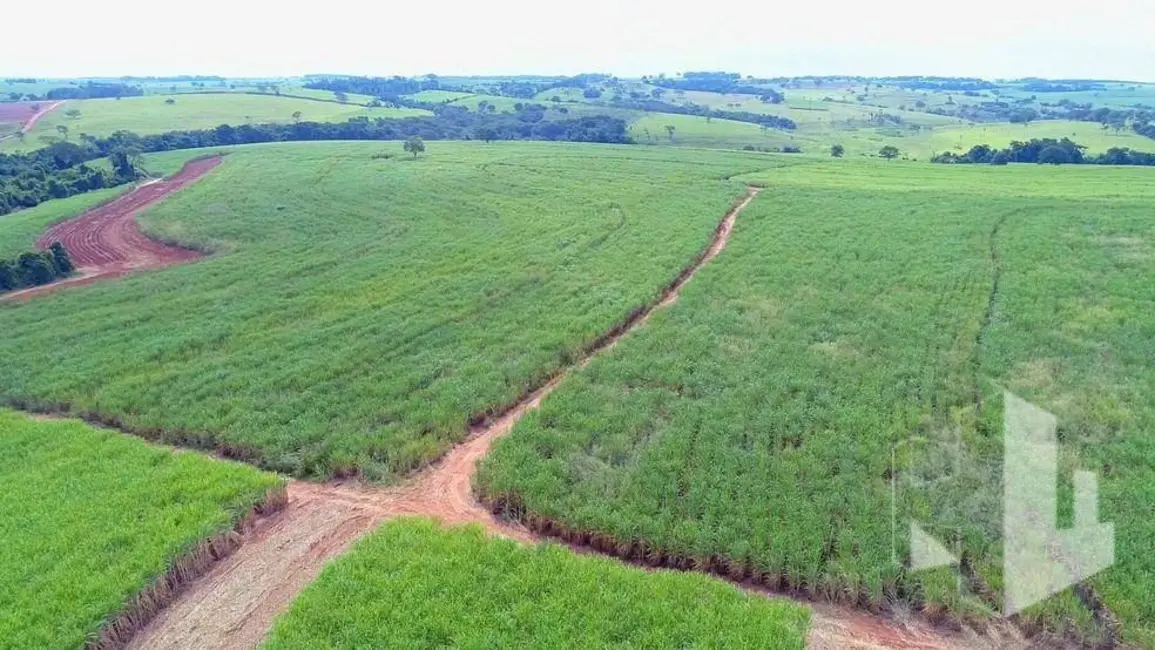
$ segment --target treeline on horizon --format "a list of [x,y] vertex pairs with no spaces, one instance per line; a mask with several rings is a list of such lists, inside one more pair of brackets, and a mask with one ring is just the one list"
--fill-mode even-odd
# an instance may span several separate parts
[[[755,112],[717,109],[695,104],[674,104],[660,100],[664,91],[682,89],[677,86],[665,86],[653,79],[651,83],[658,86],[649,97],[642,93],[625,91],[616,79],[607,75],[585,74],[542,83],[525,81],[505,81],[487,91],[514,98],[534,97],[544,92],[561,88],[574,88],[592,91],[589,95],[592,100],[603,95],[596,85],[607,84],[616,92],[606,101],[597,103],[615,108],[696,116],[746,122],[784,130],[796,130],[796,123],[788,118]],[[448,90],[460,92],[472,92],[471,90],[443,84],[435,75],[421,79],[398,77],[328,77],[316,79],[305,84],[306,88],[348,94],[368,95],[383,103],[397,106],[426,109],[436,113],[457,107],[438,103],[422,102],[406,97],[427,90]],[[728,92],[740,92],[733,89],[737,75],[733,73],[684,73],[691,80],[690,85],[702,89],[707,87],[732,88]],[[767,103],[780,103],[785,96],[770,88],[751,87],[743,87]]]
[[1026,141],[1015,141],[1003,149],[997,149],[985,144],[975,146],[962,155],[948,152],[932,157],[930,162],[944,164],[980,164],[1005,165],[1011,163],[1060,164],[1084,164],[1142,166],[1155,166],[1155,154],[1136,151],[1129,148],[1116,147],[1096,156],[1090,156],[1085,153],[1086,147],[1066,138],[1059,139],[1043,138]]
[[[83,84],[74,86],[70,85],[50,89],[43,94],[11,92],[7,93],[7,98],[12,101],[28,101],[109,98],[140,96],[144,95],[144,91],[138,87],[123,83],[88,81]],[[8,81],[25,82],[28,80],[9,80]]]
[[[275,142],[333,140],[403,140],[415,136],[428,140],[541,140],[632,144],[625,120],[603,115],[585,116],[568,119],[544,120],[540,111],[524,109],[519,116],[507,113],[485,114],[447,105],[432,116],[371,120],[363,115],[343,123],[302,122],[290,124],[222,125],[212,129],[171,131],[153,135],[140,135],[127,131],[117,131],[105,139],[82,135],[78,142],[58,141],[47,147],[23,154],[0,154],[0,214],[34,206],[44,201],[130,182],[139,178],[136,160],[143,153],[233,145]],[[107,156],[112,170],[84,164]]]

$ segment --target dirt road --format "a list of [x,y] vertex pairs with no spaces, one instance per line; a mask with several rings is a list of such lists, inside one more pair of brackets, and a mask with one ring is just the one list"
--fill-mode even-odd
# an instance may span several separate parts
[[140,231],[136,221],[136,215],[171,194],[196,181],[221,163],[220,155],[189,162],[175,175],[166,179],[147,182],[105,204],[87,211],[78,217],[58,224],[47,231],[37,242],[38,248],[47,249],[53,242],[62,242],[77,268],[76,275],[58,282],[4,294],[0,300],[23,300],[67,286],[87,284],[103,278],[116,277],[135,271],[166,266],[198,259],[203,256],[195,251],[166,244],[147,237]]
[[[654,311],[671,305],[677,298],[680,287],[725,247],[738,214],[753,200],[759,190],[751,187],[745,198],[724,217],[708,250],[670,285],[659,299],[599,340],[584,359],[488,423],[473,428],[470,438],[402,486],[387,488],[356,483],[317,484],[296,481],[289,486],[289,506],[254,529],[240,549],[204,575],[132,640],[131,648],[150,649],[179,648],[218,649],[255,648],[265,638],[276,616],[319,574],[325,564],[386,519],[404,515],[434,516],[447,524],[477,523],[493,533],[529,543],[542,540],[527,530],[496,519],[473,495],[471,483],[477,462],[486,455],[493,441],[509,432],[517,421],[560,384],[568,373],[584,366],[593,356],[613,347],[620,338],[645,323]],[[980,639],[949,634],[920,622],[879,617],[854,610],[822,604],[814,606],[810,644],[817,648],[908,648],[937,649],[989,647]]]

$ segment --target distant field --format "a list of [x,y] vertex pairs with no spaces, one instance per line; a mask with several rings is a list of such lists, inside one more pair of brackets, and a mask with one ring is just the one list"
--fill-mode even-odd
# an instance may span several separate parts
[[278,478],[238,464],[225,463],[155,447],[117,432],[95,429],[76,421],[39,422],[8,410],[0,410],[0,536],[4,541],[0,559],[0,646],[15,648],[79,648],[95,634],[105,619],[119,612],[128,600],[165,573],[175,559],[192,550],[197,543],[229,529],[280,482]]
[[[568,380],[501,440],[480,468],[480,490],[514,513],[554,519],[575,530],[644,542],[653,552],[695,558],[727,556],[734,571],[819,596],[882,605],[896,598],[960,618],[985,620],[1001,602],[958,587],[951,570],[913,572],[892,561],[892,541],[903,564],[909,561],[907,522],[915,518],[940,539],[958,541],[982,581],[1001,594],[1001,386],[1058,414],[1065,473],[1079,466],[1099,473],[1101,520],[1115,522],[1118,564],[1090,582],[1123,622],[1124,638],[1142,646],[1155,642],[1155,558],[1144,550],[1155,544],[1155,526],[1142,503],[1151,496],[1155,409],[1145,397],[1155,387],[1148,333],[1155,331],[1155,231],[1155,176],[1148,169],[1015,167],[959,169],[911,163],[849,160],[797,165],[739,177],[770,185],[740,217],[728,248],[686,287],[679,302]],[[1028,612],[1024,619],[1089,642],[1102,642],[1108,630],[1068,591]],[[891,502],[892,453],[898,464],[897,501]],[[892,537],[892,503],[900,535]]]
[[[60,138],[57,127],[63,125],[69,128],[69,138],[78,138],[80,134],[102,137],[122,128],[144,134],[180,129],[212,128],[222,124],[240,125],[248,123],[288,123],[294,121],[293,114],[299,111],[304,121],[341,121],[358,116],[396,118],[427,114],[419,109],[371,108],[280,96],[225,93],[221,94],[180,94],[171,96],[173,104],[166,104],[166,96],[149,96],[118,99],[102,99],[69,101],[41,119],[27,136],[23,145],[11,139],[0,145],[7,150],[43,146],[42,137]],[[82,113],[78,118],[69,117],[66,111],[75,109]]]
[[[509,403],[572,359],[583,347],[654,295],[702,248],[743,185],[718,178],[779,163],[777,159],[732,153],[678,152],[653,148],[533,143],[430,143],[428,155],[407,160],[398,143],[299,143],[239,148],[212,174],[143,215],[143,228],[164,238],[218,251],[204,261],[63,292],[23,305],[0,306],[1,355],[0,396],[70,403],[74,409],[115,415],[132,427],[158,429],[167,442],[218,447],[268,468],[318,477],[357,470],[390,481],[433,459],[466,434],[469,416]],[[148,161],[184,159],[189,152],[171,152]]]
[[449,102],[451,105],[462,106],[474,111],[478,110],[478,104],[483,101],[487,102],[491,105],[495,106],[498,112],[514,112],[514,104],[521,103],[530,102],[531,100],[493,95],[476,94],[465,96]]
[[408,95],[407,97],[418,101],[435,103],[450,102],[475,96],[471,93],[437,90],[426,90],[412,95]]
[[[630,123],[630,134],[637,142],[645,144],[671,144],[685,146],[741,149],[745,145],[760,147],[777,147],[793,144],[802,144],[788,132],[774,129],[764,130],[757,124],[727,120],[713,119],[707,122],[706,117],[663,113],[641,113],[638,118]],[[673,137],[669,135],[666,125],[675,126]]]
[[1103,130],[1099,123],[1050,120],[1034,122],[1027,126],[999,123],[937,129],[931,134],[925,146],[924,153],[951,151],[965,151],[975,144],[988,144],[1001,148],[1007,146],[1013,140],[1025,141],[1035,138],[1052,138],[1059,139],[1066,137],[1088,147],[1088,153],[1101,153],[1112,147],[1127,147],[1142,151],[1155,151],[1155,140],[1141,136],[1127,127],[1117,134],[1112,130]]
[[578,555],[554,545],[523,547],[510,540],[489,538],[480,528],[446,529],[431,521],[413,519],[390,522],[326,568],[320,578],[303,592],[274,628],[266,649],[358,647],[588,647],[680,648],[697,647],[803,649],[809,617],[805,608],[789,602],[744,594],[729,585],[703,575],[645,571],[602,558]]

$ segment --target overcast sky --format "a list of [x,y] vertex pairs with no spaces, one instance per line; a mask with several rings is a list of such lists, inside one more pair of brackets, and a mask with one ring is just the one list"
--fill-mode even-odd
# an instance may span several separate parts
[[379,75],[613,72],[621,76],[718,68],[763,77],[813,74],[1092,77],[1155,81],[1155,0],[1025,2],[1021,0],[817,0],[784,2],[740,0],[709,2],[680,0],[378,0],[371,2],[268,0],[123,0],[13,1],[3,8],[0,55],[0,75],[41,77],[198,74],[234,76],[285,76],[321,72]]

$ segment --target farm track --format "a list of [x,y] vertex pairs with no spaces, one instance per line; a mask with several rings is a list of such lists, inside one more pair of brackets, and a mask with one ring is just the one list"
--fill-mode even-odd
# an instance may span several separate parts
[[[546,540],[521,526],[500,520],[474,497],[472,482],[477,462],[485,456],[494,441],[509,432],[523,415],[533,409],[572,372],[583,367],[596,355],[613,347],[621,337],[647,322],[653,312],[677,301],[679,289],[726,246],[736,217],[760,191],[750,187],[745,198],[726,213],[709,248],[664,291],[660,299],[639,310],[590,346],[585,357],[493,418],[472,427],[470,438],[400,487],[383,487],[354,482],[312,483],[292,480],[288,487],[288,507],[252,527],[240,548],[196,581],[131,641],[129,648],[255,648],[265,639],[277,615],[286,609],[299,592],[318,576],[324,565],[387,519],[406,515],[433,516],[448,525],[481,524],[488,532],[529,544]],[[833,605],[814,603],[810,644],[813,648],[919,648],[924,650],[994,647],[994,642],[947,632],[918,621],[902,621]],[[574,547],[576,552],[595,553],[589,547]],[[759,589],[751,592],[778,598]]]
[[77,217],[54,226],[38,239],[37,246],[45,250],[55,241],[63,244],[77,268],[76,275],[61,281],[6,294],[2,300],[25,299],[66,286],[89,284],[103,278],[118,277],[136,271],[191,261],[203,256],[199,252],[167,244],[147,237],[140,231],[136,221],[136,214],[201,178],[221,162],[220,155],[188,162],[177,174],[165,179],[146,182],[109,202],[89,210]]
[[[40,119],[66,102],[66,100],[59,100],[41,108],[25,121],[20,126],[18,134],[27,135]],[[0,137],[0,141],[4,140],[8,138],[15,137],[16,133]]]

